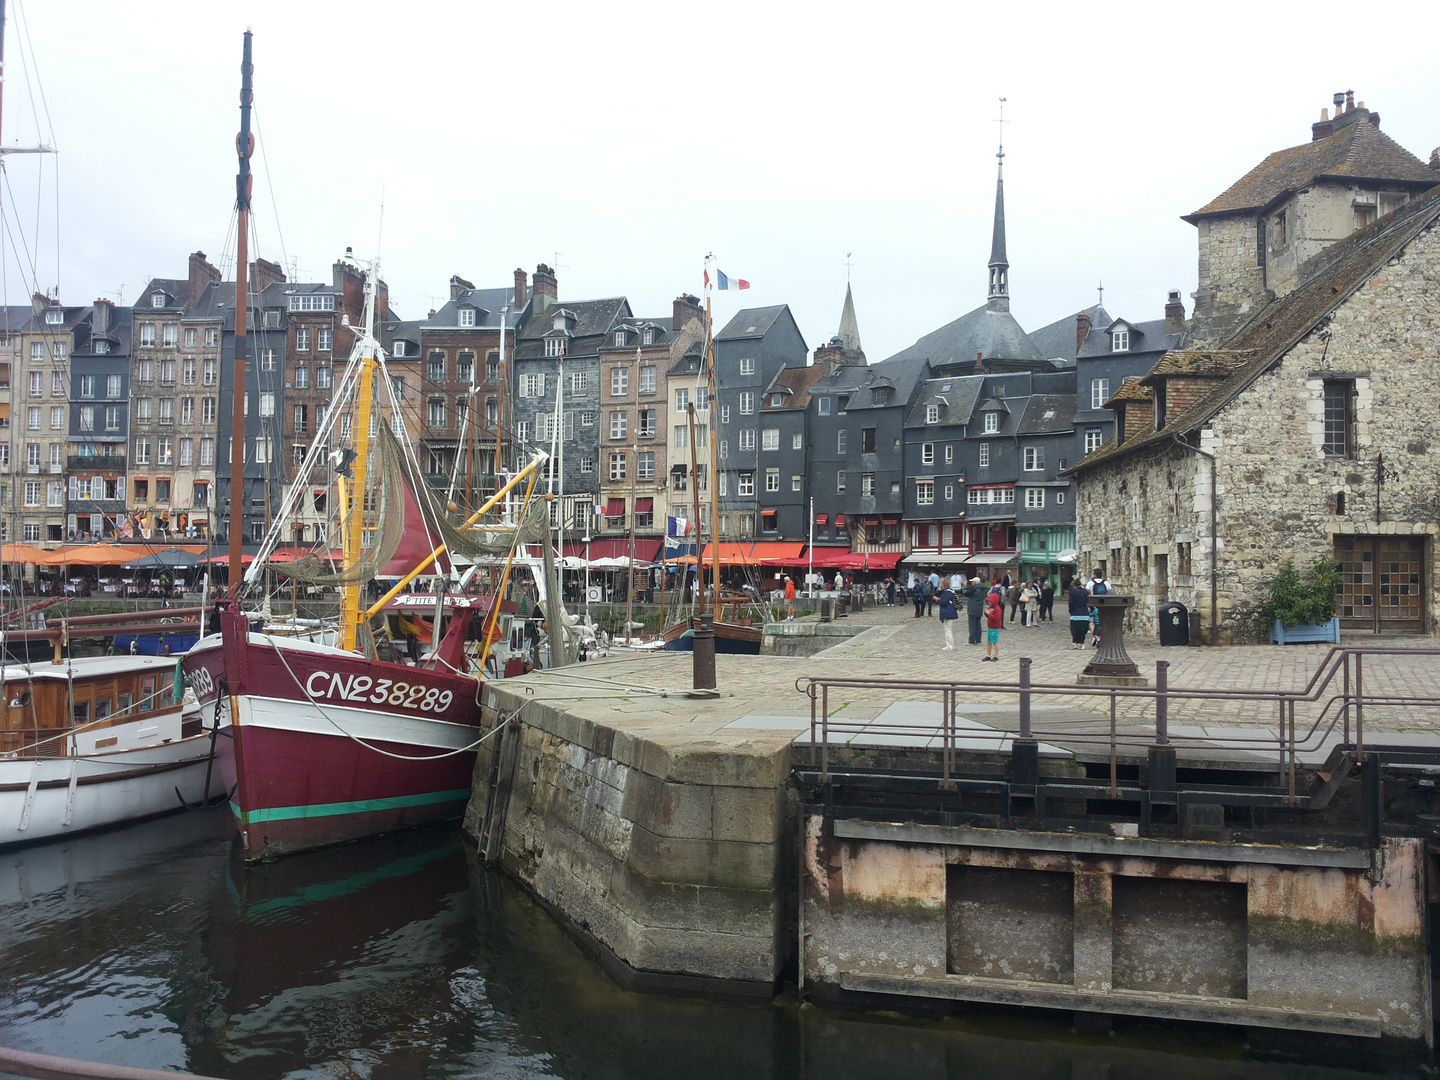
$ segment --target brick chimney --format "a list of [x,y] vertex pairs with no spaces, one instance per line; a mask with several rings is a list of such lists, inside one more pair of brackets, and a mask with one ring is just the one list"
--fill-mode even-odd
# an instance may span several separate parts
[[1082,310],[1076,315],[1076,345],[1077,355],[1084,345],[1091,329],[1091,318],[1088,311]]
[[534,314],[539,315],[558,303],[558,284],[554,270],[544,263],[537,265],[532,281],[535,304]]
[[690,294],[685,294],[676,298],[673,303],[672,326],[672,331],[677,332],[681,331],[691,320],[698,319],[703,323],[704,317],[704,311],[698,298]]
[[846,358],[842,340],[837,336],[832,338],[827,343],[816,347],[813,356],[813,364],[822,365],[825,377],[833,376],[839,368],[846,365]]
[[37,318],[41,316],[50,303],[49,299],[45,294],[38,292],[32,293],[32,314]]
[[203,251],[196,251],[189,256],[189,268],[187,298],[187,306],[196,305],[209,282],[221,280],[221,272],[209,263]]
[[249,290],[255,293],[260,293],[272,285],[286,282],[286,276],[281,266],[274,262],[262,258],[258,258],[251,263]]
[[114,303],[106,298],[98,298],[95,302],[91,321],[92,337],[103,337],[107,335],[113,322]]
[[983,357],[983,352],[977,350],[974,374],[979,375],[984,374],[985,371]]
[[1167,335],[1177,335],[1183,333],[1185,320],[1185,310],[1180,290],[1172,288],[1169,292],[1165,310],[1165,329]]
[[474,285],[470,282],[457,275],[452,275],[449,284],[450,301],[458,300],[465,292],[474,290]]
[[517,267],[514,273],[514,295],[512,303],[512,309],[514,313],[518,313],[524,309],[528,300],[528,281],[526,271]]

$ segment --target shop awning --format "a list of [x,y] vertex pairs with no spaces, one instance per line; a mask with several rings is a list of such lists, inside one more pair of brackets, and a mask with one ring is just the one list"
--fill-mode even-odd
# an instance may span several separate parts
[[1014,553],[986,553],[973,555],[966,559],[965,562],[972,565],[991,566],[1004,566],[1018,563],[1018,555]]
[[813,564],[816,569],[835,569],[855,571],[892,571],[904,554],[900,552],[887,552],[869,553],[853,552],[839,548],[814,548],[806,557],[807,563],[812,553],[814,559]]
[[635,513],[652,513],[653,509],[654,499],[648,498],[637,498],[635,505]]
[[[754,542],[722,542],[719,546],[719,559],[722,564],[737,565],[758,565],[803,566],[806,561],[802,555],[805,545],[799,542],[758,541]],[[707,563],[711,560],[714,545],[707,544],[700,558]]]
[[[629,537],[607,537],[602,539],[593,539],[588,545],[588,556],[592,564],[599,559],[629,558]],[[637,563],[655,561],[658,557],[661,541],[657,539],[644,539],[637,537],[635,541],[635,556]],[[564,556],[580,560],[582,567],[587,555],[587,544],[582,541],[567,541],[564,546]]]
[[885,525],[896,525],[900,524],[902,519],[899,515],[882,515],[882,520]]
[[625,502],[623,498],[609,498],[606,503],[605,512],[606,517],[616,518],[625,516]]
[[879,526],[881,523],[881,519],[877,516],[866,516],[864,519],[864,523],[868,526]]
[[972,561],[970,556],[956,553],[944,554],[922,553],[917,552],[906,556],[901,562],[908,566],[925,565],[933,565],[958,566]]

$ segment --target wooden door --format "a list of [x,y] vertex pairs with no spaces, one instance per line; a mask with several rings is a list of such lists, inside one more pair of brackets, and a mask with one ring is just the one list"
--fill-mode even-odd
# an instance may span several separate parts
[[1424,571],[1425,540],[1424,536],[1336,536],[1335,557],[1340,564],[1342,582],[1340,587],[1339,610],[1342,628],[1366,630],[1376,632],[1423,633],[1425,628]]

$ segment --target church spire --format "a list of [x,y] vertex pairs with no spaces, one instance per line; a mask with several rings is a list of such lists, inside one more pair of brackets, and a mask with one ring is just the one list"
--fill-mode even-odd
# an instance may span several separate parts
[[850,285],[847,280],[847,288],[837,334],[840,340],[849,364],[862,365],[866,364],[865,355],[861,346],[857,320]]
[[987,307],[993,311],[1009,311],[1008,264],[1006,250],[1003,187],[1003,106],[1005,99],[1000,98],[1002,134],[997,153],[997,181],[991,253],[989,263],[989,281]]

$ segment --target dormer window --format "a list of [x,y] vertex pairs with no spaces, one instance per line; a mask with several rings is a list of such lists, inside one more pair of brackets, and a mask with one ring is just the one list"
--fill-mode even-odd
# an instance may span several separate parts
[[623,347],[626,343],[626,333],[623,331],[617,331],[614,336],[614,345],[617,347]]
[[998,412],[991,411],[983,414],[983,433],[988,434],[998,433],[1000,425],[1000,416]]
[[781,393],[775,393],[770,396],[770,406],[773,408],[783,407],[784,403],[784,395]]
[[888,404],[890,392],[888,388],[878,388],[873,391],[873,400],[875,405],[880,406]]
[[564,355],[565,351],[565,341],[563,337],[556,336],[545,339],[545,353],[546,357],[559,357]]
[[161,292],[152,293],[151,302],[152,307],[157,309],[166,307],[165,299],[165,295]]
[[54,308],[46,310],[46,323],[49,325],[58,325],[63,323],[64,319],[63,311],[59,309]]
[[476,310],[471,307],[461,307],[458,312],[458,323],[461,328],[473,328],[476,324]]
[[406,356],[406,343],[402,340],[397,340],[393,342],[392,352],[392,356],[399,358]]
[[938,424],[940,417],[940,405],[932,404],[926,406],[925,424]]
[[644,345],[652,345],[654,342],[654,332],[653,328],[646,328],[643,333],[642,339]]
[[94,350],[96,354],[108,354],[110,351],[110,342],[103,340],[97,340],[95,344],[95,348]]
[[1112,351],[1117,352],[1129,351],[1130,334],[1129,330],[1117,330],[1112,333]]

